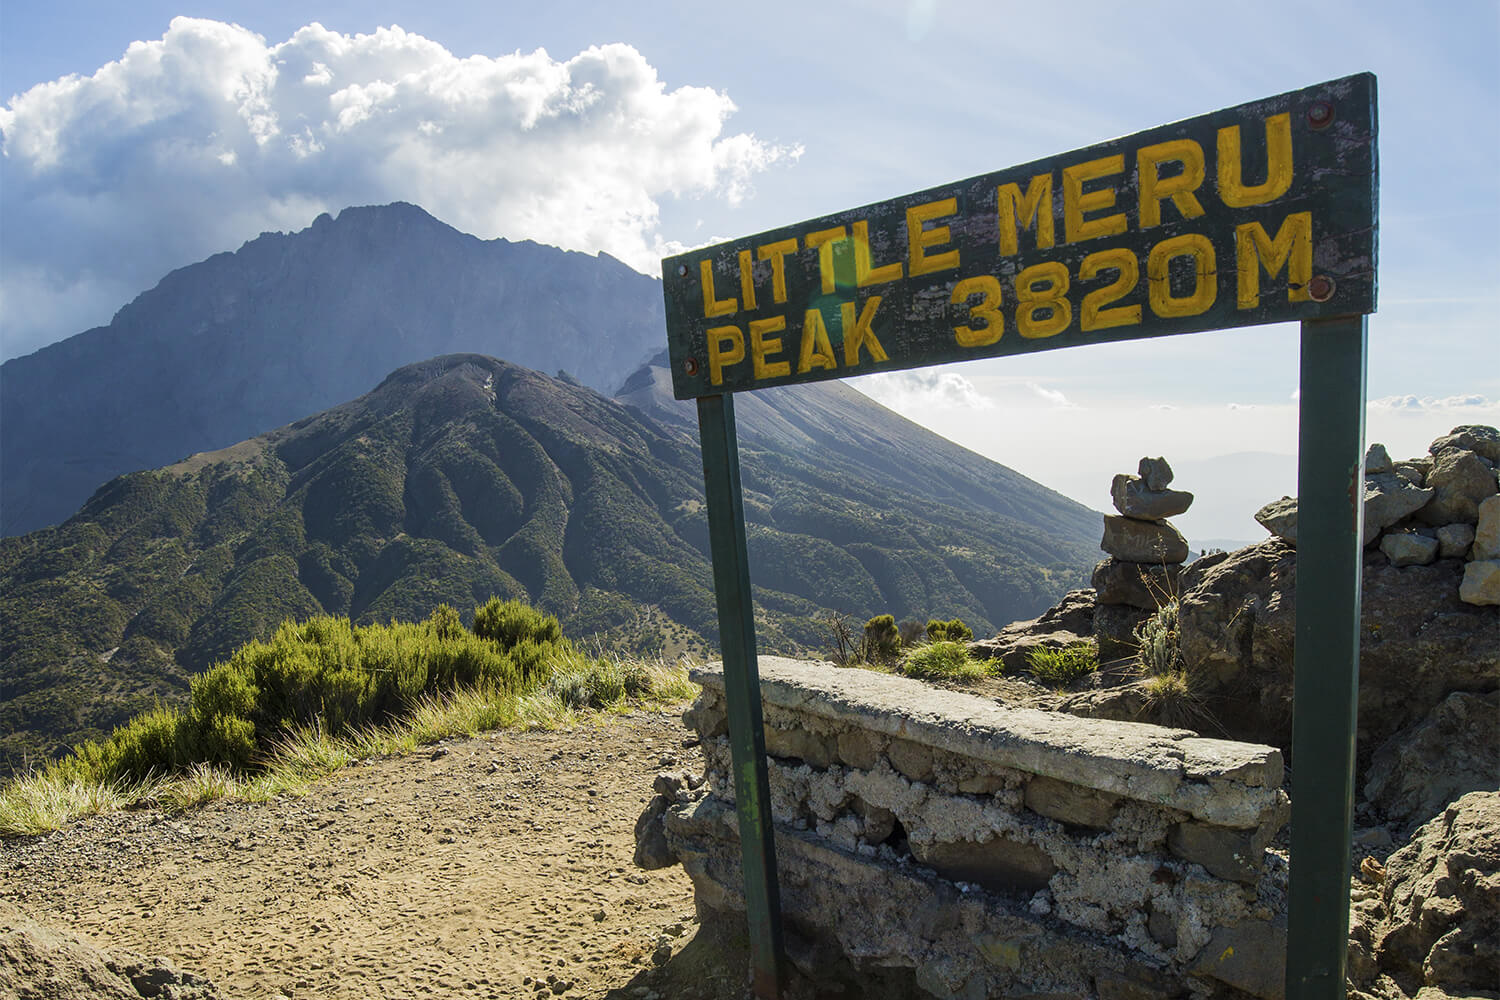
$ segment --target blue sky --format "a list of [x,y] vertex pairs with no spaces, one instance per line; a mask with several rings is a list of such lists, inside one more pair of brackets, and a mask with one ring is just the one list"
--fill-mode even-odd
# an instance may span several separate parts
[[[924,2],[701,4],[144,3],[61,3],[0,6],[0,117],[6,156],[0,163],[0,343],[7,358],[97,324],[167,271],[270,230],[303,228],[320,211],[355,202],[414,200],[465,231],[609,251],[644,269],[663,251],[744,235],[1094,143],[1174,120],[1368,69],[1380,78],[1380,311],[1370,319],[1369,436],[1404,458],[1457,423],[1500,421],[1500,248],[1500,2],[1450,2],[1421,9],[1392,3],[1134,4],[1040,4]],[[860,387],[926,425],[1097,508],[1107,507],[1109,477],[1147,454],[1166,454],[1201,502],[1179,521],[1193,539],[1261,537],[1248,513],[1295,487],[1297,329],[1275,326],[1064,351],[863,380]],[[276,141],[297,139],[286,124],[312,106],[285,87],[248,103],[232,67],[250,64],[315,21],[328,31],[277,51],[311,80],[361,84],[341,106],[354,125],[314,135],[279,159],[266,155],[259,108],[281,124]],[[614,103],[611,117],[581,115],[574,134],[491,117],[499,87],[516,108],[519,78],[534,88],[586,79]],[[178,28],[170,88],[139,68],[94,76],[136,42],[160,43],[178,14],[223,23],[218,30]],[[218,158],[192,172],[152,171],[153,158],[185,144]],[[433,106],[451,107],[459,90],[478,108],[433,137]],[[445,67],[450,83],[379,89],[415,69]],[[354,36],[397,23],[408,34],[357,43]],[[630,46],[593,60],[575,57],[607,42]],[[81,85],[31,90],[71,74]],[[379,133],[360,119],[385,113]]]

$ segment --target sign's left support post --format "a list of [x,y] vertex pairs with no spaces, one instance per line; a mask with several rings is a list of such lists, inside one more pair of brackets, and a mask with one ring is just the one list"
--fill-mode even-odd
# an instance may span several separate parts
[[707,511],[719,624],[748,925],[754,995],[761,1000],[780,1000],[783,985],[784,953],[760,691],[737,444],[732,395],[701,396],[697,400]]

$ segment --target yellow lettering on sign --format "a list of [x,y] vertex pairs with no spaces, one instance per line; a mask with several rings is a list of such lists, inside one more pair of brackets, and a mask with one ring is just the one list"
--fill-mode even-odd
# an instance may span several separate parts
[[[1208,238],[1200,234],[1185,234],[1162,241],[1151,249],[1147,262],[1148,298],[1151,309],[1157,316],[1165,318],[1196,316],[1207,311],[1215,302],[1217,291],[1217,280],[1214,248]],[[1195,285],[1191,294],[1180,297],[1173,297],[1170,279],[1170,262],[1177,257],[1191,257],[1194,262]]]
[[734,314],[738,309],[738,301],[733,297],[723,300],[717,299],[713,281],[712,260],[705,259],[700,262],[700,278],[705,318],[709,318]]
[[854,303],[846,302],[841,304],[841,311],[845,366],[858,365],[860,348],[866,345],[872,360],[878,362],[889,359],[873,332],[871,325],[881,300],[881,296],[869,296],[857,318]]
[[753,272],[753,259],[752,252],[747,249],[738,252],[738,260],[741,291],[741,298],[747,311],[757,309]]
[[1008,183],[998,187],[999,248],[1002,255],[1010,256],[1019,253],[1019,228],[1035,227],[1036,246],[1039,250],[1054,246],[1054,227],[1052,193],[1052,177],[1050,173],[1031,177],[1024,196],[1016,183]]
[[1268,203],[1286,193],[1292,184],[1294,172],[1290,120],[1288,112],[1265,118],[1267,157],[1267,179],[1261,185],[1247,186],[1243,182],[1240,129],[1238,125],[1221,128],[1217,134],[1217,174],[1220,200],[1228,207],[1239,208]]
[[965,347],[983,347],[997,342],[1003,334],[1003,314],[1000,310],[1002,299],[1002,286],[998,279],[990,275],[981,275],[960,280],[955,286],[950,297],[950,303],[954,305],[968,301],[974,295],[980,295],[979,301],[969,305],[971,322],[975,319],[983,320],[983,324],[976,329],[967,325],[954,326],[954,332],[957,343]]
[[[1066,265],[1052,260],[1024,269],[1015,279],[1017,305],[1015,315],[1017,331],[1025,338],[1046,338],[1063,332],[1071,322],[1071,305],[1065,296],[1069,287],[1069,277]],[[1040,319],[1036,314],[1046,311]]]
[[869,285],[897,280],[902,277],[903,265],[898,261],[876,267],[872,265],[872,258],[868,235],[868,221],[861,220],[853,223],[853,234],[856,286],[862,288]]
[[1257,221],[1236,226],[1237,270],[1237,305],[1240,310],[1257,307],[1260,300],[1260,273],[1262,266],[1268,277],[1274,278],[1284,266],[1287,270],[1288,302],[1310,301],[1311,297],[1308,285],[1312,276],[1312,229],[1310,212],[1301,212],[1288,215],[1273,239]]
[[808,249],[818,250],[822,293],[826,295],[835,293],[836,286],[833,251],[834,244],[847,238],[847,230],[843,225],[810,233],[805,238],[805,244]]
[[1086,331],[1139,324],[1142,316],[1140,305],[1108,307],[1134,289],[1139,279],[1139,266],[1134,252],[1123,247],[1092,253],[1084,258],[1079,267],[1079,279],[1084,282],[1094,278],[1104,271],[1113,270],[1117,272],[1117,278],[1109,284],[1086,294],[1081,305],[1080,329]]
[[1066,242],[1072,243],[1124,232],[1127,227],[1126,216],[1120,213],[1089,219],[1083,218],[1086,212],[1100,211],[1114,207],[1117,193],[1113,187],[1103,187],[1084,193],[1083,188],[1084,182],[1122,173],[1124,168],[1123,154],[1116,154],[1064,168],[1062,178]]
[[[1202,147],[1192,139],[1178,139],[1142,148],[1137,153],[1139,196],[1139,226],[1144,229],[1161,224],[1161,202],[1169,198],[1184,219],[1196,218],[1204,214],[1204,209],[1193,192],[1204,182],[1205,165]],[[1181,163],[1182,173],[1166,178],[1160,177],[1160,165],[1169,162]]]
[[954,249],[935,254],[929,253],[930,249],[947,244],[950,240],[950,231],[947,225],[936,225],[929,229],[923,228],[927,222],[957,214],[956,198],[950,198],[906,208],[906,218],[909,259],[908,273],[913,277],[959,267],[960,262],[959,251]]
[[782,315],[749,321],[750,346],[755,380],[790,375],[790,364],[785,361],[767,362],[767,356],[782,353],[782,342],[780,337],[766,337],[767,334],[785,329],[785,319]]
[[710,380],[712,385],[721,385],[723,381],[723,369],[728,366],[742,362],[745,356],[743,332],[736,326],[731,325],[711,328],[706,331],[709,353]]
[[794,238],[785,240],[774,242],[758,248],[757,254],[759,261],[770,261],[772,268],[773,301],[778,304],[787,302],[787,292],[785,268],[785,256],[798,250],[798,241]]
[[808,309],[805,314],[798,368],[798,374],[804,374],[815,368],[835,369],[838,365],[826,329],[821,311],[817,309]]

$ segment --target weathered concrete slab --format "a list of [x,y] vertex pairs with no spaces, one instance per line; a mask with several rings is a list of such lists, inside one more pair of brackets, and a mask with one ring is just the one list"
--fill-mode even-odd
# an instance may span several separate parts
[[[856,669],[839,668],[831,663],[765,656],[758,659],[764,705],[813,716],[839,727],[866,731],[1158,806],[1179,809],[1198,819],[1221,826],[1251,828],[1268,822],[1281,806],[1284,768],[1280,752],[1272,747],[1202,738],[1189,731],[1006,707],[974,695],[934,688],[909,678]],[[692,680],[723,697],[722,667],[717,663],[692,671]]]

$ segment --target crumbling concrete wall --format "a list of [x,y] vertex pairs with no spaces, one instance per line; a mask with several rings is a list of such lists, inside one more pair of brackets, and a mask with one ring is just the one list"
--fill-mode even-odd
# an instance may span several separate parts
[[[1285,862],[1266,846],[1288,818],[1281,753],[1276,748],[1201,738],[1192,732],[1019,709],[892,675],[764,656],[760,665],[778,863],[792,954],[805,971],[889,996],[1126,998],[1280,996],[1285,946]],[[639,830],[684,864],[706,917],[744,912],[722,673],[716,665],[693,673],[703,693],[683,719],[703,739],[707,779],[667,786]]]

